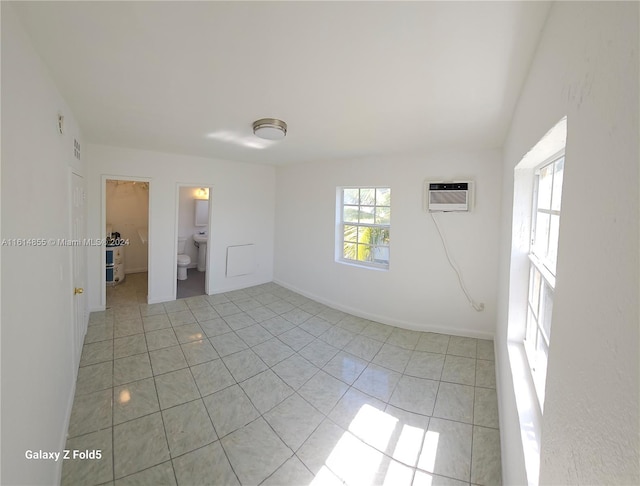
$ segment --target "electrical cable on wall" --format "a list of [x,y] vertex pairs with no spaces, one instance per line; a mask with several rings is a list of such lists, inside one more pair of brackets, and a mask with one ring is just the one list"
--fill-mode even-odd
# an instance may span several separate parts
[[461,274],[459,270],[455,264],[451,256],[444,236],[437,220],[435,217],[434,213],[430,213],[432,219],[434,223],[439,235],[441,240],[449,263],[455,272],[457,276],[460,286],[470,304],[476,311],[480,312],[484,310],[484,303],[476,303],[471,297],[465,285]]

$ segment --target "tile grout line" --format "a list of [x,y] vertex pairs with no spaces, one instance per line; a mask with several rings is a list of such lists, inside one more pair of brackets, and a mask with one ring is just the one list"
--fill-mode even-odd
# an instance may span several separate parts
[[[201,364],[212,361],[213,360],[204,361],[203,363],[191,364],[189,362],[186,358],[186,353],[183,347],[184,345],[189,344],[193,342],[200,341],[207,342],[211,346],[218,356],[217,358],[214,358],[214,360],[219,359],[221,360],[223,365],[227,371],[234,380],[234,384],[240,386],[240,389],[244,391],[242,387],[235,377],[231,372],[223,358],[226,357],[231,356],[245,350],[239,350],[224,356],[220,356],[216,349],[211,340],[212,338],[217,336],[222,335],[229,333],[233,331],[236,337],[240,339],[247,346],[246,350],[250,350],[254,355],[256,355],[260,362],[264,364],[266,367],[265,371],[269,370],[273,372],[281,380],[283,379],[277,374],[273,368],[284,361],[285,361],[293,356],[297,356],[302,359],[304,359],[312,364],[316,369],[312,376],[309,378],[301,385],[296,389],[295,389],[283,380],[283,382],[293,390],[293,394],[288,396],[285,400],[294,394],[298,396],[303,399],[304,403],[305,403],[317,410],[314,405],[307,401],[298,391],[302,387],[317,375],[319,371],[324,371],[326,374],[325,368],[328,364],[332,360],[340,353],[343,352],[355,356],[359,359],[366,363],[366,366],[362,369],[351,383],[346,383],[340,379],[328,373],[329,376],[336,379],[347,386],[345,393],[341,394],[337,401],[331,408],[327,414],[325,414],[318,410],[325,418],[325,419],[329,419],[332,423],[336,423],[328,417],[336,407],[337,405],[342,399],[345,395],[347,393],[352,389],[364,394],[368,396],[372,396],[356,388],[353,385],[359,378],[369,365],[373,364],[373,361],[385,344],[392,344],[388,342],[391,334],[387,335],[384,341],[378,339],[372,338],[370,336],[363,334],[367,326],[360,328],[358,332],[354,332],[350,327],[341,326],[340,324],[348,314],[343,316],[335,322],[326,321],[331,326],[318,335],[312,334],[313,339],[299,349],[293,349],[293,354],[276,362],[271,365],[266,364],[261,356],[256,353],[253,349],[254,348],[265,342],[270,341],[275,338],[279,342],[284,345],[289,347],[289,345],[280,339],[280,335],[285,333],[281,333],[277,335],[273,335],[268,329],[263,326],[265,320],[259,321],[253,318],[253,323],[247,326],[241,327],[236,329],[231,327],[229,331],[213,336],[209,336],[203,328],[202,328],[199,320],[193,316],[195,320],[193,323],[199,325],[203,332],[203,336],[201,340],[196,340],[188,341],[183,343],[177,338],[177,334],[175,332],[175,328],[181,326],[173,326],[173,322],[171,322],[171,326],[168,328],[172,329],[173,334],[176,338],[177,343],[175,345],[180,346],[181,354],[185,361],[187,366],[186,367],[190,370],[190,374],[196,385],[197,391],[198,389],[199,398],[185,403],[191,403],[189,402],[200,400],[201,402],[204,398],[200,389],[197,383],[193,374],[192,367]],[[315,342],[320,341],[325,344],[334,348],[338,351],[332,355],[330,359],[325,362],[320,366],[314,362],[309,360],[305,356],[301,354],[301,351]],[[381,343],[380,347],[376,353],[370,359],[364,358],[358,355],[345,350],[346,346],[350,343],[354,341],[357,337],[365,337]],[[245,328],[254,326],[259,325],[261,329],[263,329],[273,337],[271,337],[265,341],[262,341],[252,346],[246,341],[241,336],[238,332]],[[346,331],[353,333],[355,335],[348,340],[345,344],[339,347],[333,345],[319,338],[323,335],[332,329],[336,329],[334,328],[338,327]],[[326,310],[323,309],[314,313],[304,309],[301,309],[301,306],[306,305],[312,301],[306,301],[301,304],[299,302],[295,304],[287,300],[280,296],[276,296],[281,300],[289,303],[294,306],[294,309],[299,309],[310,314],[310,317],[298,323],[289,321],[294,327],[290,331],[297,328],[304,332],[308,332],[304,328],[300,327],[306,322],[313,317],[317,317],[321,319],[320,314]],[[251,317],[246,310],[252,310],[250,309],[244,310],[243,308],[237,305],[237,303],[247,300],[251,299],[260,302],[261,306],[266,308],[270,304],[265,304],[255,299],[256,295],[257,296],[262,294],[260,292],[255,294],[249,294],[246,296],[242,296],[245,298],[241,298],[234,300],[229,300],[228,302],[232,303],[238,307],[239,312],[223,317],[218,312],[218,314],[223,321],[225,320],[225,317],[229,317],[233,315],[238,315],[242,313]],[[395,385],[393,391],[392,389],[391,394],[388,399],[390,400],[394,392],[398,387],[399,382],[402,377],[407,376],[414,376],[412,375],[408,375],[405,373],[413,355],[418,351],[417,344],[409,350],[411,355],[403,367],[403,370],[399,373],[400,377],[398,381]],[[114,326],[112,330],[112,350],[113,348],[112,355],[112,374],[115,375],[115,359],[116,361],[115,352],[115,321]],[[472,403],[473,411],[475,411],[475,406],[476,398],[475,400],[477,386],[475,384],[476,383],[478,370],[477,371],[478,358],[477,353],[474,361],[475,365],[474,373],[474,398]],[[115,426],[115,407],[112,406],[111,414],[112,416],[111,424],[112,434],[112,449],[113,447],[112,455],[115,455],[115,438],[113,433]],[[153,366],[149,360],[151,369],[152,376],[150,377],[154,379],[154,388],[156,392],[156,396],[158,396],[158,391],[156,386],[155,381],[156,376],[160,376],[164,374],[170,373],[177,370],[173,370],[157,375],[153,371]],[[264,417],[265,413],[269,412],[267,411],[263,413],[259,413],[259,417],[263,418],[270,428],[281,441],[283,440]],[[440,380],[432,380],[434,381],[438,381],[438,390],[436,393],[436,397],[434,403],[434,407],[437,399],[440,387],[440,383],[443,382],[442,377],[444,366],[443,362],[443,367],[440,372]],[[145,335],[144,337],[147,348],[146,353],[150,355],[151,351],[148,349],[147,332],[148,331],[144,331],[144,325],[141,333]],[[217,431],[215,430],[215,426],[207,408],[205,407],[211,424],[217,437]],[[112,382],[111,393],[112,403],[113,403],[114,396],[116,385]],[[320,424],[314,428],[314,429],[307,437],[303,443],[304,445],[309,438],[318,428],[322,422]],[[476,427],[475,422],[475,417],[473,417],[470,424],[468,424],[472,426],[472,431]],[[165,434],[165,439],[168,444],[168,439],[166,431],[166,427],[164,427],[164,420],[163,421],[163,426]],[[186,304],[189,311],[193,314],[193,309],[190,307],[188,301]],[[113,476],[115,481],[115,459],[114,457],[113,470]],[[165,349],[171,347],[175,347],[173,343],[172,345],[162,347],[157,349]],[[211,303],[212,302],[207,301],[207,305],[211,308],[215,309]],[[390,401],[383,400],[386,406],[390,406]],[[413,473],[414,477],[417,469],[417,466],[413,468]],[[485,386],[480,388],[492,389],[495,390],[495,389],[488,386]],[[293,456],[289,457],[297,456],[296,452],[287,446],[293,452]],[[271,410],[276,407],[282,403],[281,401],[269,410]],[[449,354],[447,349],[444,354],[445,358]],[[242,381],[243,382],[257,375],[253,375]],[[247,397],[254,407],[255,409],[255,405],[251,399]],[[169,407],[166,409],[174,408],[183,404],[179,404],[173,407]],[[274,474],[280,468],[278,468],[269,476],[267,478]],[[430,422],[433,415],[427,416]],[[213,393],[216,393],[225,389],[229,387],[227,387],[224,388]],[[426,379],[419,376],[415,376],[415,378]],[[452,422],[457,422],[467,424],[466,422],[460,422],[455,420]],[[103,361],[99,361],[91,364],[98,364]],[[129,383],[134,383],[142,380],[136,380]],[[308,468],[303,461],[302,465],[303,464],[308,471]],[[189,325],[191,323],[185,323],[180,325]],[[164,419],[162,412],[160,408],[161,416]],[[455,384],[460,385],[460,383],[450,382]],[[165,314],[169,314],[168,313],[165,308]],[[281,313],[276,315],[282,317]],[[218,442],[222,438],[218,437]],[[269,291],[267,290],[262,293],[266,293]],[[174,468],[174,477],[176,474]],[[383,366],[382,366],[382,368],[389,369]],[[372,323],[375,321],[370,321],[368,322]],[[170,462],[173,459],[170,457]],[[271,304],[278,301],[271,302]],[[477,346],[477,339],[476,341],[476,348]],[[490,362],[492,360],[485,360]],[[486,427],[490,429],[493,427]],[[100,342],[99,340],[94,342]],[[90,366],[89,364],[84,366]],[[126,383],[120,385],[126,385]],[[386,456],[392,458],[392,456]],[[145,354],[143,353],[137,353],[140,354]],[[289,332],[288,330],[284,332]],[[451,356],[456,356],[455,354]],[[178,369],[183,369],[182,367]],[[394,371],[393,369],[389,371]],[[140,313],[140,317],[142,317]],[[208,396],[212,394],[206,395]],[[288,312],[288,311],[282,313]],[[225,453],[226,456],[226,450]],[[227,458],[228,461],[228,455]],[[177,481],[177,475],[176,478]]]
[[[200,399],[202,402],[206,412],[217,438],[213,443],[204,445],[199,448],[194,450],[201,449],[216,442],[218,442],[225,456],[225,457],[239,484],[241,484],[239,476],[229,458],[228,453],[225,448],[222,442],[223,437],[220,436],[218,432],[211,416],[210,412],[208,408],[204,402],[204,398],[198,387],[199,394],[201,395]],[[182,455],[185,455],[191,453],[195,451],[189,451]],[[195,377],[193,377],[193,373],[191,372],[192,376],[195,382]],[[176,477],[176,484],[180,484],[178,483]],[[229,388],[227,387],[219,391]],[[212,395],[218,392],[214,392]],[[209,394],[205,396],[210,396]]]
[[[156,382],[154,373],[153,366],[151,359],[151,352],[149,349],[149,344],[147,338],[147,333],[143,331],[145,338],[145,344],[147,348],[147,352],[149,356],[149,365],[151,369],[152,376],[151,377],[156,395],[156,398],[158,402],[158,406],[164,434],[164,436],[167,446],[168,456],[169,454],[168,462],[170,463],[173,474],[177,484],[179,484],[178,481],[177,474],[173,465],[171,450],[167,433],[163,414]],[[150,467],[154,467],[160,464],[156,464]],[[144,328],[144,322],[143,324],[143,330]]]
[[112,468],[112,481],[116,481],[115,474],[115,395],[115,328],[115,321],[114,326],[112,338],[113,355],[112,366],[112,378],[111,401],[111,436],[112,448],[111,452]]

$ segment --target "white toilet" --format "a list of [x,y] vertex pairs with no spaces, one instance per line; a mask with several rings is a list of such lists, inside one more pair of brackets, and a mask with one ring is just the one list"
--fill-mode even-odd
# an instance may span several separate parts
[[177,258],[177,280],[187,280],[187,268],[191,262],[190,255],[184,254],[185,248],[186,238],[182,237],[178,237]]

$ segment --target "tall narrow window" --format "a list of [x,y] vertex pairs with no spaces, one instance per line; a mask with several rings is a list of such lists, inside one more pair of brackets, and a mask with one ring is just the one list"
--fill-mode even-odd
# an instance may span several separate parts
[[543,408],[550,335],[554,292],[556,276],[556,269],[564,162],[564,155],[560,154],[542,164],[535,172],[531,240],[529,257],[530,261],[528,305],[524,343],[540,405]]
[[341,188],[338,192],[338,221],[337,256],[339,260],[374,267],[389,268],[390,214],[390,188],[365,187],[363,188]]

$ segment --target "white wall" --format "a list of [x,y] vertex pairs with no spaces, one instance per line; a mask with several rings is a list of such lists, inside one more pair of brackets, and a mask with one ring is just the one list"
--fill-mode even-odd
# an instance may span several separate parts
[[[176,259],[179,190],[178,184],[211,187],[210,197],[213,205],[210,228],[212,236],[209,252],[210,270],[207,274],[211,294],[271,281],[273,276],[273,246],[275,169],[271,166],[256,165],[205,158],[96,145],[89,145],[87,150],[89,162],[89,236],[96,239],[102,235],[101,219],[103,214],[103,178],[112,176],[149,179],[149,303],[166,301],[175,299]],[[249,243],[256,244],[257,269],[253,274],[229,278],[225,277],[227,246]],[[89,248],[89,280],[91,284],[89,302],[91,310],[103,308],[104,256],[100,248]]]
[[125,250],[125,273],[145,272],[148,268],[148,243],[142,241],[138,229],[147,229],[148,225],[149,205],[149,189],[139,182],[133,181],[121,181],[109,180],[106,185],[106,224],[112,226],[112,232],[118,232],[123,240],[128,241]]
[[[58,451],[64,447],[77,370],[72,347],[72,315],[73,283],[71,277],[71,247],[48,247],[2,247],[1,376],[2,398],[2,484],[54,484],[58,482],[62,464],[51,461],[29,461],[24,458],[27,449]],[[1,93],[2,115],[2,238],[70,238],[69,201],[70,167],[83,174],[85,166],[74,158],[74,138],[80,139],[82,156],[85,148],[73,115],[58,92],[45,67],[33,49],[10,5],[2,1],[2,82]],[[65,133],[61,135],[57,129],[57,113],[64,114]]]
[[[401,156],[317,162],[277,168],[275,279],[279,283],[354,314],[406,328],[492,338],[495,324],[497,276],[500,181],[500,151],[488,151],[446,152],[416,156]],[[336,190],[338,186],[391,186],[391,231],[390,266],[388,271],[365,269],[335,262]],[[437,180],[475,180],[475,207],[472,212],[439,214],[439,220],[450,245],[450,249],[462,272],[469,290],[476,301],[485,303],[486,311],[478,313],[470,307],[447,260],[432,220],[423,209],[423,183],[426,178]]]
[[523,156],[562,116],[567,115],[568,127],[559,249],[545,406],[542,421],[540,484],[639,484],[638,400],[639,282],[638,241],[639,230],[638,193],[638,3],[582,2],[555,2],[520,99],[504,149],[503,202],[497,345],[498,383],[501,425],[503,477],[505,484],[522,484],[526,481],[510,363],[507,350],[509,326],[515,326],[508,313],[509,291],[513,266],[519,263],[509,259],[512,228],[513,169]]

